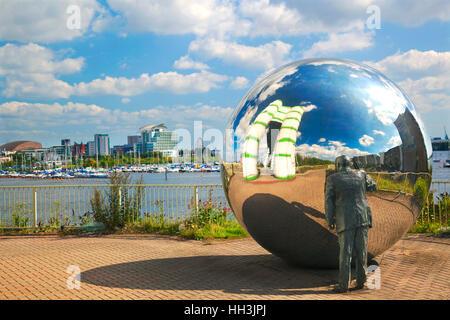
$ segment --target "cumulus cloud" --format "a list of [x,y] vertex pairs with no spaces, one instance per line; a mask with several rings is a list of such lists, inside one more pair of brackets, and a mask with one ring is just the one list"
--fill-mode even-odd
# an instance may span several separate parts
[[241,76],[237,76],[232,82],[231,81],[230,88],[235,89],[242,89],[248,87],[249,81],[247,78]]
[[360,138],[358,139],[359,143],[363,146],[367,146],[365,147],[369,146],[374,143],[374,138],[365,134]]
[[368,155],[368,152],[362,151],[356,148],[351,148],[347,147],[345,143],[339,141],[335,141],[329,140],[328,145],[322,146],[324,145],[311,144],[313,145],[303,144],[296,147],[296,152],[304,156],[315,157],[323,159],[333,160],[337,157],[341,155],[346,155],[350,157],[358,156],[363,155]]
[[365,63],[379,70],[397,82],[412,100],[417,108],[423,112],[434,110],[450,109],[450,95],[448,89],[450,86],[450,51],[438,52],[433,50],[423,51],[413,49],[403,53],[398,52],[377,62],[373,62],[369,61]]
[[402,144],[402,140],[401,139],[399,135],[391,137],[387,143],[386,147],[388,148],[392,148],[398,146]]
[[174,62],[174,68],[179,69],[191,69],[204,70],[209,69],[209,66],[205,64],[200,62],[194,61],[187,56],[184,56]]
[[196,92],[207,92],[213,88],[219,87],[220,83],[227,81],[227,76],[204,71],[187,74],[183,74],[176,72],[161,72],[150,75],[145,72],[136,78],[116,77],[107,76],[90,81],[71,84],[58,79],[59,75],[71,74],[81,71],[84,65],[84,58],[60,58],[52,50],[36,44],[19,45],[7,44],[0,48],[0,79],[5,78],[2,94],[9,98],[15,97],[26,98],[68,98],[74,95],[82,96],[97,95],[109,95],[130,96],[154,91],[181,94]]
[[231,42],[209,38],[207,39],[197,39],[191,42],[189,46],[189,52],[190,52],[206,59],[212,59],[217,58],[222,60],[226,63],[233,64],[246,68],[261,69],[269,69],[281,65],[285,63],[292,47],[292,45],[281,41],[274,41],[258,46],[249,46],[240,44],[236,42]]
[[[0,41],[41,42],[46,43],[65,40],[71,40],[82,35],[88,31],[90,26],[95,20],[96,15],[104,10],[96,0],[41,0],[37,1],[17,0],[2,0],[0,4]],[[68,29],[67,22],[71,14],[66,12],[70,5],[77,5],[80,9],[80,29]]]
[[217,88],[221,82],[227,81],[227,76],[202,71],[185,75],[177,72],[162,72],[150,75],[146,73],[142,74],[137,78],[113,77],[106,76],[104,79],[96,79],[88,83],[82,82],[74,85],[74,94],[82,96],[87,95],[110,95],[131,96],[153,91],[174,93],[179,94],[183,94],[195,92],[207,92],[212,88]]
[[304,57],[312,57],[317,55],[321,55],[325,54],[361,50],[367,48],[373,45],[373,40],[374,32],[368,32],[364,31],[364,25],[361,21],[352,30],[345,32],[329,32],[327,40],[319,41],[313,44],[312,47],[304,52]]
[[233,2],[217,0],[166,0],[162,1],[146,0],[134,1],[136,0],[108,0],[109,7],[113,10],[121,15],[125,21],[127,30],[143,32],[151,32],[159,34],[194,34],[199,36],[212,35],[219,37],[223,37],[228,34],[237,35],[244,35],[248,33],[250,23],[237,15]]
[[373,130],[373,134],[376,135],[386,136],[384,135],[386,134],[382,131],[378,130]]
[[78,72],[84,67],[84,58],[58,58],[56,54],[51,50],[36,44],[31,43],[26,45],[6,44],[0,48],[0,77],[5,79],[4,89],[2,93],[7,97],[21,96],[36,97],[66,98],[71,95],[72,87],[67,83],[57,79],[57,75],[70,74]]
[[[229,118],[233,108],[201,104],[191,105],[158,106],[134,111],[125,111],[117,109],[109,109],[93,104],[87,104],[71,102],[64,104],[55,103],[50,104],[13,101],[0,104],[0,127],[6,130],[15,130],[19,125],[25,133],[44,128],[51,130],[61,129],[65,135],[76,135],[84,130],[93,131],[102,129],[112,133],[120,131],[135,132],[139,126],[154,122],[156,119],[169,125],[181,124],[188,128],[193,128],[193,121],[205,121],[212,125],[222,124],[223,120]],[[7,140],[10,135],[6,134],[0,136],[0,140]],[[46,136],[42,136],[33,138],[46,140]]]

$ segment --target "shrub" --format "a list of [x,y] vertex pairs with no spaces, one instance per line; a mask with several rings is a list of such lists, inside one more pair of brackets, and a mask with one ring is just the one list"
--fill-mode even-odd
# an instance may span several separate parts
[[[142,185],[143,177],[141,176],[134,186],[131,186],[130,175],[129,173],[113,173],[110,177],[110,187],[108,191],[106,191],[106,198],[96,189],[94,189],[94,194],[91,200],[91,207],[93,214],[93,219],[97,222],[101,222],[105,224],[108,229],[123,228],[126,224],[137,220],[140,214],[142,206],[143,188],[138,185]],[[135,191],[131,196],[129,189],[134,187]]]
[[428,187],[426,181],[421,177],[419,177],[414,185],[413,191],[414,197],[420,206],[423,207],[426,202],[428,194]]
[[13,208],[11,220],[12,218],[12,226],[18,228],[22,228],[27,227],[29,226],[29,222],[30,220],[29,215],[32,211],[32,210],[28,208],[26,203],[23,203],[15,202],[14,205],[10,205],[11,210]]

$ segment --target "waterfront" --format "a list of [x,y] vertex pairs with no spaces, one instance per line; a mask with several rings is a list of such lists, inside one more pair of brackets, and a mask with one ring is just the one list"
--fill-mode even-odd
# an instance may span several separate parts
[[[135,181],[142,176],[143,178],[143,184],[159,184],[163,185],[167,184],[186,185],[192,185],[221,184],[220,172],[187,172],[183,173],[173,172],[168,172],[166,181],[166,173],[130,173],[131,180]],[[109,180],[106,178],[82,178],[62,179],[58,180],[54,179],[45,179],[7,178],[0,178],[0,186],[26,186],[71,185],[78,185],[82,184],[85,185],[108,184]]]
[[[0,226],[16,226],[27,227],[53,224],[57,221],[61,222],[70,220],[71,224],[82,224],[82,218],[87,212],[92,212],[90,203],[95,190],[99,190],[105,198],[109,189],[109,179],[42,179],[2,178],[0,182]],[[168,218],[175,220],[185,219],[195,211],[194,203],[209,201],[213,202],[215,206],[228,207],[220,180],[220,173],[214,172],[195,172],[191,173],[167,173],[167,181],[165,173],[129,173],[133,183],[142,176],[143,184],[139,187],[131,185],[122,188],[123,195],[131,199],[139,194],[140,200],[139,217],[143,217],[147,214],[163,215]],[[14,221],[14,216],[21,216],[25,219],[20,223]]]

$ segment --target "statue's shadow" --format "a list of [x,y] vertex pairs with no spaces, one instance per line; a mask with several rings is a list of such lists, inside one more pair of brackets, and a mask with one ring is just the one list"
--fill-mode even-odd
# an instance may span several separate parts
[[289,265],[277,257],[269,254],[261,255],[223,255],[183,257],[147,260],[117,264],[96,268],[82,272],[81,277],[82,282],[104,287],[138,289],[143,290],[219,290],[227,293],[240,294],[281,295],[313,294],[329,293],[330,288],[325,288],[336,282],[337,276],[337,270],[325,270],[303,269]]

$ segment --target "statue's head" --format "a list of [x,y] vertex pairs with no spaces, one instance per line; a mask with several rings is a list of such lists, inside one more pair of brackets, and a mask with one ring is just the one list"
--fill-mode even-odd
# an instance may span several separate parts
[[340,155],[342,156],[337,157],[335,161],[335,168],[337,172],[341,171],[345,171],[346,169],[350,168],[351,164],[351,161],[349,157],[345,155]]

